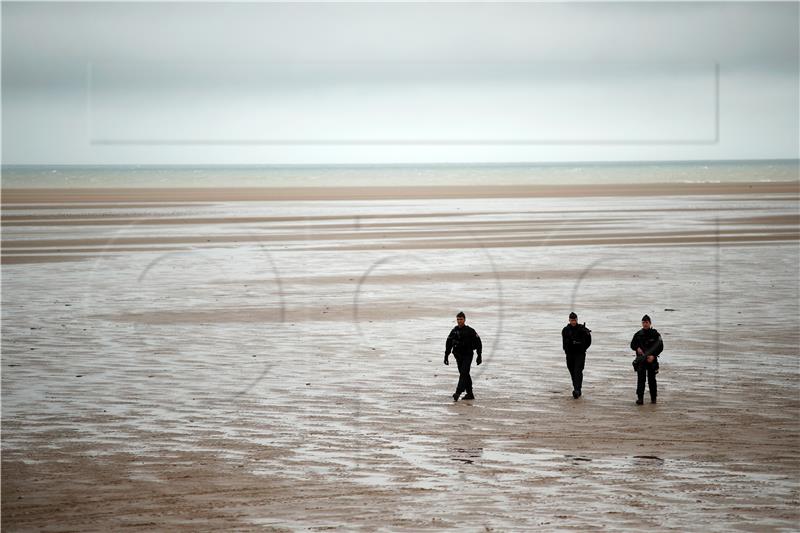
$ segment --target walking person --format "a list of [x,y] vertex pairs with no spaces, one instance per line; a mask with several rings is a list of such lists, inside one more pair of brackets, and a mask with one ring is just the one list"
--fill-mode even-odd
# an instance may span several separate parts
[[459,372],[459,381],[453,397],[454,402],[458,400],[462,393],[466,391],[465,400],[470,400],[474,399],[470,369],[474,350],[477,352],[476,364],[480,365],[482,361],[482,343],[480,337],[476,331],[465,323],[465,315],[462,311],[456,315],[457,324],[451,331],[447,338],[444,359],[444,364],[449,366],[449,354],[452,352],[456,359]]
[[572,394],[575,399],[579,398],[582,394],[582,390],[583,372],[585,364],[586,352],[592,343],[591,331],[582,324],[577,323],[577,315],[572,311],[568,318],[569,324],[562,329],[562,344],[566,357],[566,364],[570,373],[573,389]]
[[651,403],[657,403],[657,386],[656,375],[659,369],[658,356],[663,352],[663,341],[657,330],[653,328],[650,317],[645,314],[642,318],[642,328],[634,334],[630,346],[636,353],[636,357],[633,363],[634,369],[637,373],[637,405],[643,405],[645,385],[645,379],[649,387]]

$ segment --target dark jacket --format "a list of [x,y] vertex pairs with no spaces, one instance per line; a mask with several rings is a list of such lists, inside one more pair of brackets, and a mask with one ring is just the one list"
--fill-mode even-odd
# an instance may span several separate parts
[[590,346],[592,341],[591,336],[591,331],[582,324],[578,324],[574,327],[569,324],[562,329],[562,345],[564,352],[568,355],[577,355],[585,353]]
[[480,338],[476,331],[469,326],[465,325],[460,328],[456,326],[452,329],[447,339],[445,355],[452,353],[457,356],[462,355],[472,356],[473,350],[476,350],[478,355],[482,355],[482,343]]
[[663,350],[663,342],[661,336],[655,328],[651,328],[647,330],[641,329],[634,334],[630,346],[633,351],[635,351],[639,348],[641,348],[645,356],[650,355],[658,356]]

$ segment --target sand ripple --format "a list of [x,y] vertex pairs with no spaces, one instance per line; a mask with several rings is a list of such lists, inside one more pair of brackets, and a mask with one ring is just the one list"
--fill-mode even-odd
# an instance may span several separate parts
[[[541,530],[792,530],[800,519],[800,397],[798,387],[798,227],[796,194],[767,191],[762,195],[657,196],[579,198],[439,199],[243,202],[91,205],[89,217],[80,202],[12,210],[17,219],[4,216],[2,316],[2,526],[9,531],[150,529]],[[658,404],[636,407],[628,343],[643,313],[652,315],[665,340]],[[457,369],[441,365],[444,339],[459,308],[484,338],[485,363],[473,371],[477,400],[452,404]],[[558,332],[573,308],[593,331],[582,399],[573,401]]]

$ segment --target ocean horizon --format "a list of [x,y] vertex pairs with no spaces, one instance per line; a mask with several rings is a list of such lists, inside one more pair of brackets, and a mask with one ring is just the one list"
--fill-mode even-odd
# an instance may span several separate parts
[[776,160],[702,161],[597,162],[478,164],[437,163],[427,164],[293,165],[3,165],[1,178],[3,188],[87,188],[282,187],[414,187],[455,185],[461,186],[590,185],[660,183],[725,183],[797,181],[800,177],[800,159],[780,159]]

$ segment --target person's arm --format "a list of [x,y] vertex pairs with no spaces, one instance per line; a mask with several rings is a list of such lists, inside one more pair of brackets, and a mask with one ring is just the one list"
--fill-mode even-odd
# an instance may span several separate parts
[[630,346],[631,350],[636,351],[638,351],[639,346],[640,347],[639,343],[637,339],[638,335],[638,331],[633,337]]
[[480,337],[476,331],[475,334],[475,346],[477,353],[476,364],[479,365],[482,363],[482,342]]
[[663,350],[663,342],[662,337],[659,333],[656,344],[653,347],[651,352],[654,356],[658,357]]
[[568,354],[568,337],[566,327],[562,329],[562,347],[564,352]]
[[588,350],[588,349],[591,345],[592,341],[591,332],[587,329],[584,326],[585,338],[586,342],[584,347],[584,351]]
[[451,353],[453,346],[454,341],[453,336],[453,332],[451,331],[447,338],[446,343],[445,357],[446,357]]
[[454,332],[452,329],[446,341],[446,348],[444,357],[444,361],[443,361],[445,365],[449,365],[449,355],[453,347],[454,341]]

